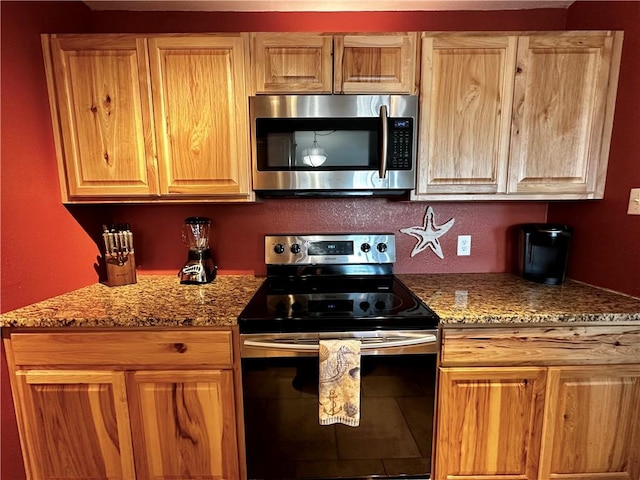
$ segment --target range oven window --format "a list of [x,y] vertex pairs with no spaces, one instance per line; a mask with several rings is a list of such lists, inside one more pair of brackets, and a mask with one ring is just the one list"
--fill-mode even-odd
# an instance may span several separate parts
[[361,426],[353,427],[337,424],[326,426],[320,425],[318,419],[318,357],[272,358],[242,358],[244,405],[248,475],[249,479],[350,478],[428,478],[431,470],[431,452],[436,362],[436,355],[369,355],[361,358]]
[[[381,121],[377,118],[359,118],[325,119],[319,118],[291,119],[257,118],[256,122],[257,170],[307,170],[311,169],[328,170],[369,170],[377,168],[380,147],[378,135]],[[309,150],[315,148],[325,158],[317,160],[309,159]]]

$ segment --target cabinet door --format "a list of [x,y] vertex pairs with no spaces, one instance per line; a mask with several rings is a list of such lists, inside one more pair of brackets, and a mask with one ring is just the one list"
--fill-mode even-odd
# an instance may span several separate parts
[[390,33],[390,34],[360,35],[334,35],[334,93],[382,93],[415,94],[417,90],[416,81],[416,74],[418,62],[417,53],[417,33]]
[[540,479],[630,479],[637,480],[640,476],[640,365],[624,366],[603,366],[550,368],[548,374],[548,391],[545,418],[546,429],[542,444]]
[[618,69],[618,65],[612,66],[613,36],[600,33],[581,36],[541,35],[520,37],[518,47],[508,188],[510,193],[527,193],[586,194],[596,198],[602,198],[608,153],[608,141],[605,137],[610,135],[611,119],[605,132],[605,118],[612,113],[616,97],[610,98],[608,89],[616,89],[616,82],[610,83],[610,68]]
[[332,35],[312,34],[264,33],[256,33],[251,35],[252,67],[255,93],[332,93],[332,56],[333,40]]
[[537,476],[540,435],[542,427],[545,384],[545,369],[530,367],[476,368],[440,368],[437,422],[437,438],[435,472],[434,479],[479,479],[487,480],[510,479],[534,480]]
[[[148,196],[158,191],[155,160],[153,150],[150,102],[148,97],[146,45],[144,39],[124,35],[90,36],[51,36],[50,44],[54,70],[47,72],[50,90],[55,83],[57,114],[53,114],[54,124],[59,122],[62,139],[62,160],[63,191],[70,197],[125,197]],[[45,37],[45,60],[48,60]]]
[[129,374],[128,381],[130,400],[130,412],[138,477],[146,479],[185,479],[196,478],[239,479],[239,468],[232,375],[232,370],[219,371],[140,371]]
[[25,436],[22,440],[26,466],[31,478],[39,480],[54,479],[131,479],[135,477],[124,374],[106,371],[47,371],[20,371],[16,372],[17,405]]
[[158,154],[161,194],[166,197],[202,196],[246,199],[251,194],[248,113],[248,101],[245,85],[245,48],[244,35],[233,35],[200,37],[194,36],[159,37],[149,39],[152,87]]
[[417,189],[415,194],[448,193],[492,193],[505,192],[508,156],[511,102],[513,93],[513,74],[517,41],[515,37],[445,36],[441,37],[425,37],[422,41],[422,69],[420,115],[420,142]]

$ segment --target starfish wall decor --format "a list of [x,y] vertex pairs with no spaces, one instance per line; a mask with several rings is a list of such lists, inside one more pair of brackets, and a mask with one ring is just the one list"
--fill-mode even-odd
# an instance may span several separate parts
[[444,259],[444,257],[440,243],[438,239],[448,232],[455,222],[453,217],[443,225],[437,226],[434,221],[434,213],[433,209],[430,205],[426,211],[423,226],[417,226],[400,229],[400,232],[413,236],[418,240],[411,253],[411,258],[429,247],[439,258]]

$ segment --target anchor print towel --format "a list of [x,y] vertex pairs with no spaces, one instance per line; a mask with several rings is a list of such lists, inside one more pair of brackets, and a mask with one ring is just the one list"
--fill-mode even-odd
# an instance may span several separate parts
[[319,349],[319,422],[322,426],[340,423],[351,426],[358,426],[360,419],[360,340],[320,340]]

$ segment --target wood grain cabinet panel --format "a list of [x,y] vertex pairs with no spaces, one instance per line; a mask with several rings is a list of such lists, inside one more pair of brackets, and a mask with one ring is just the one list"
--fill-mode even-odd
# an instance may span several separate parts
[[630,326],[612,325],[610,326],[549,326],[541,327],[527,326],[523,328],[513,327],[494,327],[446,328],[443,333],[444,338],[441,355],[441,366],[534,366],[604,364],[640,364],[640,326]]
[[271,33],[252,33],[251,37],[252,71],[255,93],[332,93],[332,61],[333,45],[332,36],[323,34]]
[[43,35],[43,46],[63,197],[63,202],[174,201],[252,201],[254,197],[251,187],[247,90],[248,34],[162,35],[151,37],[127,35]]
[[538,456],[542,423],[545,386],[545,368],[441,368],[440,373],[438,407],[436,460],[435,467],[435,479],[527,479],[534,480],[537,474]]
[[248,112],[247,93],[245,83],[245,36],[228,34],[223,36],[154,37],[149,39],[151,74],[161,192],[165,196],[247,197],[251,194]]
[[513,86],[513,73],[517,43],[517,36],[492,37],[447,36],[443,37],[426,37],[422,39],[422,68],[420,114],[420,136],[418,175],[416,194],[447,193],[488,193],[505,192],[508,160],[510,116]]
[[[71,197],[94,196],[134,197],[154,195],[158,192],[153,145],[151,141],[151,112],[146,71],[147,56],[145,40],[136,36],[106,35],[93,36],[70,35],[50,37],[50,45],[53,68],[47,61],[50,95],[58,99],[52,103],[54,122],[60,125],[59,166],[63,173],[62,190]],[[46,36],[44,45],[46,54],[49,40]],[[55,116],[55,104],[60,112]],[[45,53],[45,61],[50,60]]]
[[437,413],[435,478],[454,480],[536,479],[543,480],[640,480],[640,352],[637,347],[638,326],[596,326],[499,328],[444,328],[441,362],[440,373]]
[[334,93],[382,93],[413,94],[417,91],[416,74],[418,62],[417,53],[417,33],[390,33],[389,34],[338,35],[334,35]]
[[509,33],[422,33],[422,68],[420,90],[420,125],[417,187],[411,198],[417,200],[574,199],[603,198],[622,46],[623,32],[599,31],[569,31],[565,32]]
[[24,434],[21,440],[28,477],[38,480],[59,479],[135,479],[124,377],[123,373],[104,371],[67,371],[45,370],[41,371],[19,371],[16,376],[17,382],[16,387],[19,419],[24,426]]
[[550,368],[548,374],[548,394],[545,411],[546,430],[543,437],[540,478],[564,480],[584,479],[597,480],[637,480],[640,476],[640,365],[631,366]]
[[239,446],[244,441],[239,428],[235,389],[236,383],[230,330],[200,331],[165,330],[159,331],[65,331],[54,329],[28,333],[3,332],[22,450],[28,479],[37,480],[82,480],[219,479],[238,480],[244,476],[243,453]]
[[417,33],[394,32],[371,34],[291,33],[251,33],[252,66],[255,92],[259,94],[330,93],[369,94],[380,93],[417,94],[416,76],[418,63],[417,52]]
[[15,364],[21,366],[71,366],[80,364],[94,366],[116,365],[129,368],[134,368],[140,366],[161,365],[177,367],[199,367],[204,365],[228,368],[232,366],[231,332],[226,330],[208,331],[186,331],[182,332],[170,331],[153,332],[147,331],[111,331],[97,332],[58,332],[16,333],[11,336],[11,342]]
[[208,371],[150,372],[140,371],[129,374],[131,419],[138,478],[159,480],[203,478],[235,480],[238,476],[238,457],[232,377],[232,371]]
[[613,109],[608,93],[614,36],[597,34],[586,36],[524,36],[519,38],[518,56],[515,79],[515,91],[509,179],[509,191],[516,193],[576,193],[593,195],[598,190],[598,196],[602,198],[604,179],[597,176],[602,169],[606,170],[608,155],[608,140],[611,126],[605,131],[606,108]]

